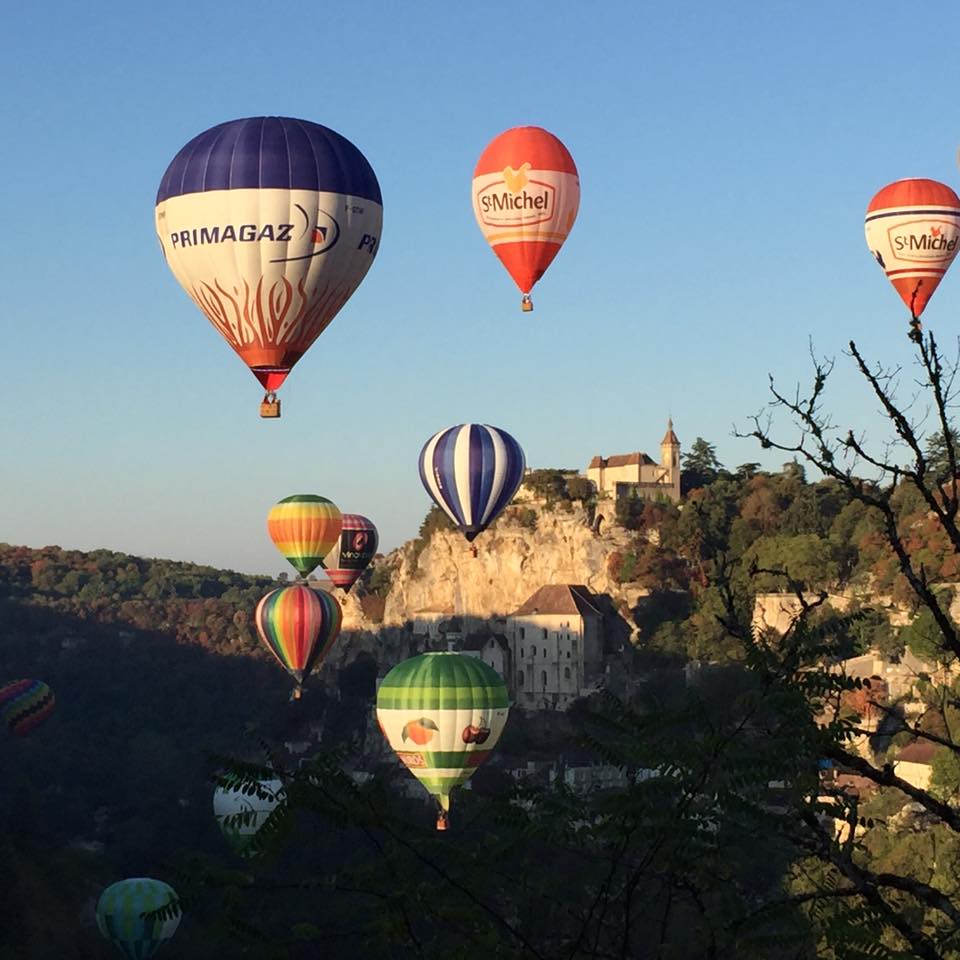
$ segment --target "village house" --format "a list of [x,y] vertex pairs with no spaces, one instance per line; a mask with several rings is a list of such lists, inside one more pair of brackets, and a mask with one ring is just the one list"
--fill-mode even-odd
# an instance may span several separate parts
[[414,613],[413,626],[413,635],[427,637],[432,641],[437,641],[441,638],[440,627],[441,623],[452,617],[454,612],[452,607],[432,607],[418,610]]
[[502,634],[488,633],[475,633],[467,636],[459,645],[460,651],[481,660],[493,669],[506,680],[510,676],[511,670],[510,647],[506,637]]
[[594,456],[586,469],[586,476],[594,485],[599,495],[609,497],[615,500],[630,496],[653,500],[664,497],[675,502],[680,501],[680,443],[673,429],[672,419],[669,419],[666,432],[660,445],[661,454],[659,464],[644,452],[635,452],[607,457]]
[[583,585],[543,585],[506,619],[506,632],[511,670],[506,679],[517,706],[532,709],[565,709],[577,698],[584,695],[603,674],[603,647],[602,614],[593,603],[589,591]]
[[932,762],[938,746],[929,740],[917,739],[902,748],[893,764],[894,774],[920,790],[928,790],[932,774]]

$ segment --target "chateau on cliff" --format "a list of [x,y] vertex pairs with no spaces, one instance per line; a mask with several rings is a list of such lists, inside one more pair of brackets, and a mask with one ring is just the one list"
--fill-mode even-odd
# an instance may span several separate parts
[[586,476],[594,485],[599,495],[606,495],[616,500],[632,495],[652,500],[663,496],[675,502],[680,501],[680,443],[673,429],[672,419],[668,419],[667,429],[660,445],[661,454],[659,464],[642,451],[605,457],[594,456],[587,467]]

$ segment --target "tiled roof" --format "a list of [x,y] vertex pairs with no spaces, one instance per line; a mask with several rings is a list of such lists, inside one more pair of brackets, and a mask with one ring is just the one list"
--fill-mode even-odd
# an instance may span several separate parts
[[925,764],[930,765],[937,748],[937,745],[930,741],[921,739],[917,739],[908,744],[902,749],[897,757],[897,761]]
[[607,458],[596,456],[590,462],[588,469],[605,468],[638,465],[656,465],[656,461],[650,458],[646,453],[640,452],[633,452],[633,453],[618,455],[613,455]]
[[542,586],[521,605],[517,610],[512,613],[511,617],[542,614],[572,614],[602,616],[600,612],[593,603],[589,592],[584,585],[555,584]]

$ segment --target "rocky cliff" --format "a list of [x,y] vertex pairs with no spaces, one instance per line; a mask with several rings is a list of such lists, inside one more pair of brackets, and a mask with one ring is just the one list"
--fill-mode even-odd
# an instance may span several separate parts
[[[384,561],[393,571],[383,619],[384,626],[401,626],[414,620],[420,610],[448,610],[453,614],[484,619],[509,614],[542,585],[556,583],[584,583],[592,592],[609,594],[614,600],[636,601],[637,587],[630,593],[614,582],[609,575],[607,561],[612,552],[625,547],[633,535],[617,526],[601,523],[601,533],[593,532],[586,510],[578,504],[560,504],[552,508],[536,501],[507,511],[492,527],[478,537],[472,546],[460,533],[449,530],[434,533],[426,544],[412,540],[390,554]],[[373,629],[354,600],[345,610],[348,629]]]

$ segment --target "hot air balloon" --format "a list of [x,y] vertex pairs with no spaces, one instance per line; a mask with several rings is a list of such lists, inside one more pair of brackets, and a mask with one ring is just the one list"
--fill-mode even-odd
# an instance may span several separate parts
[[277,503],[269,512],[267,522],[268,533],[279,551],[303,577],[307,577],[323,560],[339,538],[342,527],[342,515],[336,505],[326,498],[315,495],[300,494],[285,498]]
[[402,662],[388,672],[377,692],[377,717],[383,734],[400,759],[439,802],[437,829],[446,829],[451,789],[467,781],[493,750],[506,723],[509,707],[506,686],[497,672],[478,658],[453,652],[436,652],[422,654]]
[[422,483],[433,500],[451,519],[470,542],[491,524],[511,500],[522,482],[525,466],[524,453],[515,439],[503,430],[486,425],[470,423],[450,427],[437,433],[427,441],[420,454],[419,467]]
[[215,790],[213,798],[213,810],[221,830],[239,855],[249,857],[255,853],[254,838],[271,814],[284,799],[283,781],[276,779],[262,779],[255,782],[245,782],[235,777],[228,777]]
[[267,390],[260,416],[279,417],[280,409],[275,394],[295,364],[338,313],[365,276],[377,253],[382,223],[382,198],[377,178],[363,154],[343,136],[314,122],[282,117],[257,117],[224,122],[196,136],[179,151],[163,175],[157,195],[155,223],[163,253],[175,278]]
[[327,575],[334,584],[348,592],[372,560],[377,551],[378,543],[378,533],[374,524],[364,516],[353,514],[343,514],[343,525],[339,540],[325,560],[324,566]]
[[114,943],[126,960],[146,960],[154,955],[164,941],[172,937],[180,922],[180,913],[166,919],[148,918],[143,915],[155,912],[177,901],[177,896],[172,887],[161,881],[148,878],[130,878],[115,883],[106,888],[100,896],[96,910],[96,919],[101,935]]
[[928,179],[904,179],[887,185],[875,195],[868,206],[865,221],[867,245],[910,311],[914,332],[919,328],[918,319],[957,253],[960,234],[960,197],[947,185]]
[[315,665],[321,662],[339,635],[342,618],[341,608],[337,600],[328,593],[297,584],[273,590],[260,600],[255,612],[255,624],[261,640],[281,665],[297,681],[292,698],[300,699],[303,683]]
[[0,720],[10,732],[18,736],[25,736],[38,726],[52,714],[55,706],[55,695],[47,684],[39,680],[21,679],[9,683],[0,688]]
[[521,304],[524,311],[533,310],[530,292],[552,262],[573,226],[579,206],[580,190],[578,171],[570,154],[559,138],[539,127],[525,126],[508,130],[498,136],[486,147],[475,168],[472,185],[473,208],[480,230],[523,294]]

